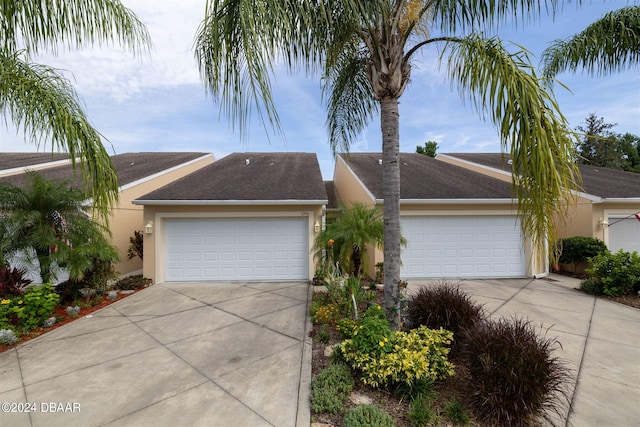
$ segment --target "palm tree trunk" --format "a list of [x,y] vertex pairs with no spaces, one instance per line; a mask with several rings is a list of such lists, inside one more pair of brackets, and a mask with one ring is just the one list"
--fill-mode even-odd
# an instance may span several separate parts
[[380,100],[381,112],[382,147],[383,173],[384,219],[384,304],[387,317],[390,321],[392,326],[397,329],[401,326],[400,313],[400,296],[399,292],[401,240],[400,225],[400,173],[399,150],[399,125],[398,98],[390,97],[385,97]]

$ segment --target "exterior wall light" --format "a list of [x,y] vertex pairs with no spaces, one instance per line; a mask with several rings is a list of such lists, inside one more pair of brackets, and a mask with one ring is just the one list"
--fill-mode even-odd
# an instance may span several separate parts
[[320,232],[320,227],[321,229],[320,223],[317,221],[316,221],[314,226],[314,230],[316,234]]
[[145,234],[152,234],[153,232],[153,221],[149,221],[145,227]]

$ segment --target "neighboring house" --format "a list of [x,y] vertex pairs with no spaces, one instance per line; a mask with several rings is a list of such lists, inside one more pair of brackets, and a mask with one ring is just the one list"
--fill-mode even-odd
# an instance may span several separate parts
[[315,236],[321,229],[328,199],[316,155],[309,153],[234,153],[150,193],[137,197],[133,202],[136,207],[144,207],[145,241],[144,274],[157,282],[172,281],[235,281],[310,280],[315,269],[311,250]]
[[[418,153],[401,153],[399,158],[401,182],[400,187],[401,231],[408,244],[402,251],[401,279],[495,277],[521,277],[547,274],[548,269],[547,257],[537,255],[530,242],[522,233],[516,207],[513,202],[509,183],[460,167],[448,164]],[[381,155],[377,153],[352,153],[338,156],[334,173],[334,183],[340,200],[347,204],[357,201],[363,202],[371,206],[382,206],[384,202]],[[369,274],[373,275],[373,265],[383,260],[382,251],[370,250]]]
[[[212,153],[193,153],[128,153],[111,156],[112,162],[118,174],[119,184],[119,200],[110,216],[109,224],[112,235],[112,243],[119,249],[121,262],[115,265],[116,271],[124,275],[142,271],[142,261],[138,259],[128,260],[126,256],[129,245],[129,238],[137,231],[143,231],[143,207],[132,205],[132,201],[140,196],[176,180],[192,172],[212,163],[214,159]],[[24,182],[23,171],[28,170],[36,170],[43,178],[62,180],[81,188],[80,171],[74,172],[65,154],[54,155],[39,153],[1,153],[0,158],[0,182],[8,182],[20,187]],[[51,160],[59,162],[52,165]]]
[[27,169],[34,170],[40,170],[67,164],[69,163],[69,157],[67,153],[0,153],[0,177],[21,174]]
[[[579,168],[583,183],[581,192],[576,193],[576,205],[570,208],[568,217],[558,224],[561,237],[586,236],[602,239],[610,250],[640,251],[640,221],[635,215],[640,213],[640,174],[580,164]],[[454,153],[437,155],[438,160],[470,169],[511,183],[511,164],[508,156],[497,153]]]

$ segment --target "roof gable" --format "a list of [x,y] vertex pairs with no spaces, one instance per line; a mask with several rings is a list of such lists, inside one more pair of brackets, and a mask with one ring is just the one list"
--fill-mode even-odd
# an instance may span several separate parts
[[[578,166],[583,182],[582,192],[598,197],[614,199],[619,198],[640,198],[640,173],[636,173],[594,166],[579,164]],[[481,165],[509,172],[512,170],[508,154],[494,153],[446,153],[447,156],[456,158]]]
[[316,155],[312,153],[233,153],[219,160],[138,199],[141,204],[151,201],[274,201],[280,200],[311,201],[327,201],[327,195]]
[[[400,153],[400,177],[401,199],[407,200],[488,199],[512,199],[511,188],[509,184],[467,169],[436,160],[430,157],[416,153]],[[377,200],[383,199],[383,186],[381,154],[377,153],[352,153],[340,155]]]

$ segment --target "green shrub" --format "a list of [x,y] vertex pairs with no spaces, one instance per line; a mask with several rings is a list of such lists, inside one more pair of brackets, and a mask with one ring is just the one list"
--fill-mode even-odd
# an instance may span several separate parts
[[598,255],[607,253],[608,250],[604,242],[596,238],[590,237],[577,236],[559,240],[557,244],[560,254],[558,261],[564,264],[571,264],[575,267],[579,262],[588,262],[589,259]]
[[343,427],[394,427],[396,422],[386,413],[374,405],[360,405],[357,407],[346,410],[343,422]]
[[[404,383],[410,386],[416,382],[428,379],[436,380],[453,374],[453,365],[447,360],[452,333],[443,329],[433,330],[423,327],[407,332],[398,332],[392,333],[387,329],[381,329],[377,332],[364,326],[366,319],[352,339],[343,341],[340,347],[341,357],[353,367],[361,371],[363,383],[376,387],[380,386]],[[374,319],[377,327],[380,319]],[[357,339],[362,334],[365,339]]]
[[59,300],[59,296],[54,290],[51,284],[43,284],[39,286],[33,286],[27,289],[24,295],[21,299],[22,303],[16,310],[16,314],[22,327],[28,330],[41,326],[45,320],[51,316]]
[[340,364],[334,364],[320,371],[316,377],[311,382],[311,409],[317,413],[329,413],[334,414],[342,412],[344,404],[354,385],[354,381],[347,366]]
[[600,280],[596,278],[589,278],[582,281],[580,285],[580,289],[584,292],[593,295],[603,295],[603,291],[604,289],[602,284]]
[[494,320],[483,322],[467,333],[463,354],[468,364],[471,382],[469,392],[477,414],[497,425],[521,426],[527,424],[547,411],[559,412],[561,405],[567,401],[565,381],[569,378],[568,371],[552,353],[558,341],[537,335],[534,326],[528,321],[516,318]]
[[445,411],[449,419],[456,425],[466,425],[470,423],[470,418],[468,414],[463,405],[455,400],[451,400],[445,407]]
[[60,297],[55,292],[51,284],[43,284],[39,286],[32,286],[26,290],[24,296],[11,299],[9,304],[4,304],[6,300],[2,300],[3,305],[8,305],[8,316],[14,315],[17,320],[17,326],[21,327],[26,330],[31,330],[42,325],[45,320],[51,316]]
[[587,273],[601,282],[603,289],[603,294],[610,296],[616,296],[623,295],[640,290],[640,255],[636,252],[625,252],[621,250],[616,253],[611,253],[601,254],[590,259],[591,267],[587,269]]
[[439,413],[431,407],[432,400],[427,395],[419,395],[413,399],[410,406],[410,410],[406,414],[407,418],[417,427],[423,427],[431,425],[438,425],[440,417]]
[[356,349],[356,351],[369,354],[373,356],[378,355],[384,352],[388,352],[391,348],[391,339],[393,334],[386,319],[380,318],[377,314],[378,309],[373,307],[368,309],[360,323],[355,329],[351,341],[351,348]]
[[443,281],[430,286],[421,288],[418,292],[412,295],[408,301],[407,316],[408,326],[414,328],[425,326],[431,329],[443,328],[453,332],[452,352],[460,346],[460,340],[464,335],[464,331],[471,329],[477,323],[486,317],[482,306],[476,303],[456,285]]
[[353,334],[358,326],[358,322],[351,319],[346,319],[344,318],[337,321],[336,328],[340,335],[341,339],[349,339],[353,337]]

